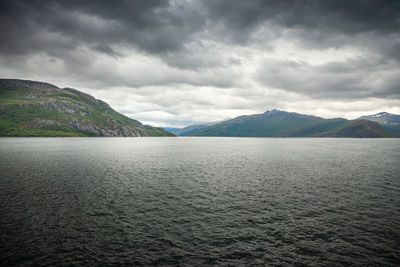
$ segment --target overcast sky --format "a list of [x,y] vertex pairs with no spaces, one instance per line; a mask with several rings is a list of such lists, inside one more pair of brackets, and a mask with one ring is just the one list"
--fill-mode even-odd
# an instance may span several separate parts
[[383,111],[400,114],[400,1],[372,0],[290,1],[244,0],[132,1],[35,1],[1,0],[0,5],[0,78],[19,78],[49,82],[60,87],[72,87],[90,94],[109,103],[116,110],[140,121],[157,126],[185,126],[194,123],[219,120],[245,114],[261,113],[272,108],[320,116],[327,118],[338,117],[354,118]]

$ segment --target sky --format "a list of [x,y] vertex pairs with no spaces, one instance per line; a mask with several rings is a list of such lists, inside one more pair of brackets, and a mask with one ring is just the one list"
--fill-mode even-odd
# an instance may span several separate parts
[[92,95],[107,102],[116,110],[130,117],[155,126],[181,127],[197,123],[214,121],[276,109],[319,116],[326,118],[342,117],[350,119],[383,111],[400,114],[400,0],[348,0],[344,1],[296,0],[275,1],[267,0],[198,0],[94,1],[0,0],[0,77],[26,79],[48,82],[60,87],[72,87]]

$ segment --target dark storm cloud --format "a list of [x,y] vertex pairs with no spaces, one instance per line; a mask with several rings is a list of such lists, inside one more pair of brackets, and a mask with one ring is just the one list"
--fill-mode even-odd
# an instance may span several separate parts
[[[236,0],[211,0],[195,1],[174,0],[98,1],[2,0],[0,4],[0,61],[4,69],[41,78],[41,71],[53,75],[55,80],[60,73],[85,84],[96,82],[100,87],[117,86],[139,87],[157,85],[173,86],[177,84],[187,84],[195,86],[240,87],[244,90],[253,90],[250,85],[256,83],[267,88],[272,87],[317,98],[363,98],[367,97],[398,98],[400,50],[400,1],[380,0],[323,1],[317,0],[254,0],[250,1]],[[286,60],[267,59],[262,65],[245,66],[251,62],[245,53],[236,55],[237,49],[249,49],[253,55],[275,50],[273,42],[281,38],[299,49],[324,51],[330,48],[350,47],[360,52],[356,59],[315,66],[306,62],[301,63],[291,60],[289,54]],[[245,77],[246,67],[254,68],[258,75]],[[139,60],[137,65],[122,61],[132,55],[131,61]],[[37,63],[47,65],[37,69]]]
[[[109,47],[114,44],[123,44],[132,45],[149,53],[160,53],[180,49],[187,39],[202,26],[202,20],[197,19],[198,14],[180,5],[171,3],[167,1],[1,1],[0,12],[0,25],[1,52],[18,54],[61,49],[70,49],[79,45],[94,44],[98,47]],[[58,45],[56,38],[65,38]],[[107,54],[110,49],[100,49]]]
[[[258,26],[267,21],[287,28],[302,28],[312,31],[350,35],[371,32],[381,35],[398,35],[400,26],[400,1],[379,0],[347,1],[301,1],[297,0],[279,1],[256,0],[250,1],[215,0],[197,1],[166,1],[162,0],[142,1],[46,1],[0,1],[1,53],[26,53],[42,50],[66,49],[87,43],[104,48],[114,44],[126,43],[149,53],[162,53],[182,49],[195,33],[202,32],[207,24],[207,31],[213,32],[219,27],[223,32],[211,38],[222,39],[229,37],[231,42],[244,43]],[[57,38],[45,37],[51,33],[69,39],[58,43]],[[99,49],[99,51],[114,54],[111,49]],[[317,35],[310,35],[318,40]]]
[[222,0],[218,1],[208,0],[205,3],[209,14],[214,20],[220,21],[228,28],[236,34],[245,33],[252,30],[264,21],[271,21],[277,24],[291,28],[305,28],[309,30],[327,31],[331,33],[336,32],[346,34],[355,34],[363,32],[378,32],[385,34],[398,33],[400,26],[400,2],[395,0],[362,0],[340,1],[298,0],[276,1],[261,0],[245,1],[240,1]]

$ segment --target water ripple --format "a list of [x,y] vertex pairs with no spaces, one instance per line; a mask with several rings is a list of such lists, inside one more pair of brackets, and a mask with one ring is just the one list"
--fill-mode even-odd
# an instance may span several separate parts
[[334,139],[189,138],[0,138],[0,226],[0,264],[5,266],[30,265],[56,266],[61,265],[152,266],[347,266],[397,266],[400,261],[400,147],[397,139],[374,140]]

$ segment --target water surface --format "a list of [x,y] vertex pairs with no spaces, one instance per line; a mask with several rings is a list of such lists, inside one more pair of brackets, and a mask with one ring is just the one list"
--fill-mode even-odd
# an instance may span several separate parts
[[400,261],[400,139],[231,138],[0,138],[0,263],[4,265],[119,265],[163,265],[199,266],[210,265],[283,265],[318,266],[379,265],[396,266]]

